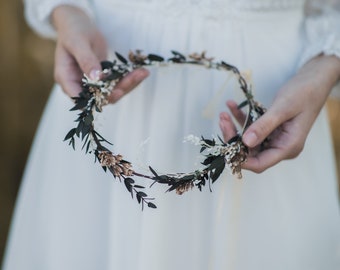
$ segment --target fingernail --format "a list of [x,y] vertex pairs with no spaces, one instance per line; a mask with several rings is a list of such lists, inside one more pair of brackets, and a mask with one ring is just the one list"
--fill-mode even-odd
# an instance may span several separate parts
[[257,135],[253,132],[247,132],[249,133],[245,133],[243,137],[243,141],[247,146],[252,147],[256,146],[257,142]]
[[100,75],[100,71],[98,70],[91,70],[89,74],[90,79],[93,80],[99,80]]

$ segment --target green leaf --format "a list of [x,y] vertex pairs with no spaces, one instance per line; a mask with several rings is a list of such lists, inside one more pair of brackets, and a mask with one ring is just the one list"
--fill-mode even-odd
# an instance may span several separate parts
[[210,165],[208,169],[216,169],[217,167],[224,166],[225,164],[224,156],[220,155],[219,156],[215,156]]
[[164,58],[160,56],[154,54],[150,54],[149,53],[148,58],[150,61],[163,62],[164,60]]
[[85,126],[86,125],[88,126],[91,125],[94,119],[93,115],[91,114],[93,113],[89,113],[84,119]]
[[217,156],[212,162],[209,168],[210,170],[214,170],[214,171],[210,176],[212,180],[213,183],[218,179],[220,175],[223,171],[225,167],[225,161],[224,156]]
[[143,197],[147,197],[147,194],[143,192],[139,191],[138,193],[137,191],[137,196]]
[[76,135],[79,137],[81,131],[83,130],[84,123],[81,119],[81,121],[79,121],[79,123],[76,129]]
[[[81,149],[83,150],[87,143],[89,139],[89,136],[87,136],[83,144]],[[84,136],[85,135],[81,136],[84,137]],[[82,139],[83,139],[83,138],[82,137]]]
[[202,153],[205,149],[206,151],[206,147],[204,146],[200,149],[200,153]]
[[117,52],[115,52],[116,57],[120,60],[118,61],[120,61],[124,64],[127,65],[128,63],[127,59]]
[[154,176],[158,177],[158,175],[153,169],[150,165],[149,167],[150,171],[154,174]]
[[90,139],[87,143],[86,149],[86,153],[88,153],[89,152],[89,148],[91,144],[91,140]]
[[77,128],[72,128],[67,134],[64,139],[64,141],[65,141],[71,138],[75,135],[76,129]]
[[225,145],[225,143],[223,139],[218,135],[217,134],[218,138],[223,145]]
[[124,181],[125,181],[130,184],[132,184],[136,182],[131,178],[125,178]]
[[144,189],[146,187],[139,185],[134,185],[134,188]]
[[124,183],[128,191],[131,192],[132,190],[131,180],[130,182],[129,179],[132,180],[131,178],[126,178],[125,180],[124,178]]
[[148,202],[147,206],[151,208],[157,209],[156,208],[158,207],[156,205],[150,202]]
[[69,142],[69,146],[70,144],[75,151],[75,141],[74,137],[72,137]]
[[111,74],[110,74],[101,80],[106,81],[110,81],[122,78],[123,77],[123,73],[121,73],[117,71],[115,71],[113,70]]
[[106,61],[108,60],[104,61],[101,61],[101,67],[103,70],[106,69],[111,69],[113,67],[113,63],[110,61]]
[[202,163],[203,165],[207,165],[211,164],[215,157],[216,156],[208,156]]
[[241,109],[249,104],[249,102],[250,101],[246,100],[242,102],[238,105],[238,109]]
[[142,197],[137,193],[136,196],[138,202],[140,205]]
[[[100,140],[105,142],[111,145],[114,145],[108,141],[96,131],[94,129],[93,131],[100,139]],[[108,149],[103,149],[106,150]]]
[[166,183],[170,183],[170,180],[173,179],[166,175],[162,175],[158,176],[158,175],[154,178],[157,183],[164,183],[162,184]]
[[230,144],[239,140],[241,138],[239,137],[241,136],[237,135],[235,136],[230,139],[229,139],[227,143]]
[[172,49],[171,53],[182,60],[184,60],[185,62],[186,57],[182,54],[177,51],[173,50]]
[[82,140],[84,140],[84,139],[89,133],[91,129],[91,125],[84,125],[81,134],[82,132]]
[[77,101],[76,102],[75,106],[70,109],[70,111],[80,110],[86,107],[88,102],[88,100],[83,98],[73,98]]
[[215,140],[204,139],[204,142],[210,146],[215,146]]

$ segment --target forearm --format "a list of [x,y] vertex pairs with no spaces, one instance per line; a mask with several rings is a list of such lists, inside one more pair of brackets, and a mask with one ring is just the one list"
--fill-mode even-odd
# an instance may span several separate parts
[[323,87],[330,90],[340,79],[340,60],[338,57],[329,55],[320,55],[308,61],[298,72],[297,75],[302,77],[307,76],[311,76],[309,75],[314,74],[315,81],[318,81],[318,83],[323,85]]
[[[340,59],[335,56],[319,55],[306,63],[297,73],[293,78],[291,83],[295,84],[298,81],[297,85],[301,85],[301,82],[306,82],[299,90],[305,97],[304,99],[314,104],[310,104],[315,110],[318,113],[321,108],[324,104],[333,87],[336,85],[340,78]],[[297,96],[299,95],[297,92]]]

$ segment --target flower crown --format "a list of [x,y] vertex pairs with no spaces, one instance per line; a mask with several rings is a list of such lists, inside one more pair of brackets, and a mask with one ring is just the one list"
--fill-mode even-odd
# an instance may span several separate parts
[[[145,205],[151,208],[157,208],[153,202],[154,198],[150,198],[144,191],[146,186],[136,184],[135,178],[145,178],[153,181],[150,187],[155,184],[168,185],[167,191],[176,191],[177,194],[181,194],[195,187],[201,190],[207,183],[211,192],[211,184],[217,180],[226,167],[230,169],[231,173],[241,178],[241,166],[247,160],[248,148],[242,141],[242,134],[255,120],[265,113],[265,108],[253,99],[250,87],[237,68],[223,61],[216,62],[211,58],[207,58],[204,52],[200,54],[194,53],[186,57],[177,51],[171,51],[172,57],[167,59],[155,54],[144,55],[141,51],[129,52],[129,61],[119,53],[115,53],[118,60],[101,62],[102,70],[97,80],[92,80],[84,73],[82,81],[82,90],[77,97],[73,98],[75,105],[71,110],[81,110],[76,120],[77,126],[69,131],[64,139],[75,149],[75,141],[77,136],[83,143],[82,149],[87,153],[93,153],[95,157],[104,170],[112,173],[113,177],[118,179],[125,184],[126,188],[133,198],[135,197],[143,209]],[[219,136],[218,139],[209,139],[190,136],[189,139],[193,140],[201,147],[200,152],[204,157],[203,163],[204,167],[188,173],[172,173],[160,175],[149,165],[150,175],[141,174],[134,170],[131,163],[124,159],[122,155],[112,153],[104,144],[113,145],[95,130],[94,114],[102,112],[102,107],[108,104],[108,99],[117,83],[130,72],[138,68],[149,66],[155,66],[160,67],[172,65],[186,64],[200,66],[212,69],[230,72],[237,78],[240,88],[244,95],[246,100],[240,104],[239,108],[248,106],[247,117],[242,129],[238,134],[226,143]]]

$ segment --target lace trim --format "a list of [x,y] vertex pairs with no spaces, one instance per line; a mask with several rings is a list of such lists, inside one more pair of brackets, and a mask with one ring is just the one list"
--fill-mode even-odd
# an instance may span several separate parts
[[339,36],[335,34],[329,34],[326,38],[322,38],[319,42],[315,42],[309,45],[303,54],[301,58],[300,62],[298,66],[300,67],[302,66],[311,59],[316,56],[323,53],[323,54],[328,55],[334,55],[340,58],[340,36]]
[[334,55],[340,58],[340,36],[338,36],[334,34],[331,34],[327,40],[326,40],[323,51],[326,55]]
[[299,66],[300,67],[305,63],[311,59],[319,54],[323,53],[327,55],[334,55],[340,58],[340,27],[339,29],[340,21],[340,12],[334,9],[329,9],[328,6],[317,16],[309,16],[306,20],[305,25],[306,41],[307,39],[306,49],[301,58]]

